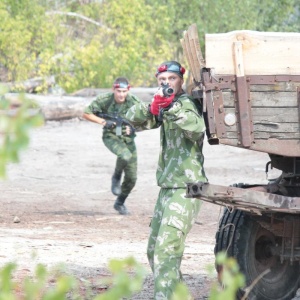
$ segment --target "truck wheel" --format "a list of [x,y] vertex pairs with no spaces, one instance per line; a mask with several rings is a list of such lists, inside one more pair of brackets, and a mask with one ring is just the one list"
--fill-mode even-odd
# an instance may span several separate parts
[[[249,295],[248,300],[289,300],[293,298],[299,286],[300,279],[299,272],[300,270],[298,262],[294,262],[292,266],[287,259],[281,264],[280,257],[271,253],[271,246],[277,243],[281,244],[280,238],[276,237],[269,231],[263,228],[259,223],[252,219],[250,215],[242,211],[236,210],[230,212],[226,208],[219,224],[219,229],[216,235],[215,255],[221,251],[227,251],[228,256],[235,257],[240,267],[240,271],[245,275],[246,281],[246,286],[250,286],[253,281],[265,270],[270,269],[271,271],[258,281],[252,290]],[[243,291],[238,291],[238,299],[241,299],[244,293]],[[221,271],[217,266],[218,273]]]

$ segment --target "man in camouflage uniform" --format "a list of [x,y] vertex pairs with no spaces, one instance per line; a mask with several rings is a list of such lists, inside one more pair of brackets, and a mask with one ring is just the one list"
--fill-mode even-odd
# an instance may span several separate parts
[[[132,190],[136,183],[137,177],[137,153],[134,139],[136,135],[130,126],[122,125],[122,135],[117,135],[116,130],[116,123],[111,120],[96,116],[94,113],[104,113],[113,116],[118,116],[124,118],[130,107],[141,102],[137,97],[129,93],[130,86],[128,80],[123,77],[119,77],[114,81],[113,88],[113,92],[99,95],[84,111],[83,117],[88,120],[99,124],[103,126],[103,132],[102,139],[106,147],[117,156],[116,166],[112,178],[112,184],[111,189],[113,194],[118,196],[114,204],[114,209],[118,211],[121,215],[126,215],[129,213],[124,203],[126,199]],[[121,178],[124,171],[124,178],[121,186]]]
[[154,275],[154,300],[171,299],[175,287],[182,279],[180,268],[186,237],[192,226],[200,209],[201,201],[197,199],[186,198],[186,182],[207,181],[203,167],[204,159],[202,152],[202,143],[205,131],[204,119],[197,108],[193,99],[182,91],[183,77],[185,70],[177,61],[168,61],[163,63],[158,67],[156,75],[159,86],[163,83],[168,85],[175,92],[170,96],[163,96],[161,87],[148,107],[145,103],[140,103],[131,108],[126,116],[130,121],[147,123],[148,129],[160,127],[160,138],[161,148],[156,176],[158,185],[161,187],[150,226],[151,230],[147,248],[147,256]]

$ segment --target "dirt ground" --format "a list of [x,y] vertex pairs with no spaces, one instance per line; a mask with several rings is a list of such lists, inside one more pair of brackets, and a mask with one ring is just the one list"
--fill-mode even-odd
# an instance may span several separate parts
[[[127,206],[131,216],[121,216],[112,208],[115,198],[110,191],[110,183],[116,157],[106,149],[101,140],[102,129],[95,124],[77,119],[68,121],[58,122],[49,121],[42,127],[32,131],[30,147],[21,153],[21,163],[8,165],[7,179],[0,182],[1,197],[0,234],[1,249],[0,254],[0,266],[15,260],[18,266],[17,276],[30,275],[37,263],[45,263],[49,268],[61,263],[82,282],[90,282],[97,288],[101,279],[108,276],[107,263],[112,258],[124,258],[132,255],[145,267],[148,273],[142,291],[131,298],[141,300],[152,299],[153,283],[145,253],[149,229],[148,227],[159,189],[156,185],[155,173],[159,149],[159,129],[137,133],[136,141],[138,152],[138,182],[127,200]],[[195,299],[208,299],[211,282],[216,279],[210,277],[206,267],[214,264],[214,253],[215,234],[222,211],[220,206],[204,202],[197,221],[187,239],[185,252],[182,264],[182,271],[186,282]],[[211,183],[225,185],[239,182],[254,183],[266,183],[265,165],[268,161],[267,154],[220,145],[211,147],[205,140],[204,148],[206,173]]]

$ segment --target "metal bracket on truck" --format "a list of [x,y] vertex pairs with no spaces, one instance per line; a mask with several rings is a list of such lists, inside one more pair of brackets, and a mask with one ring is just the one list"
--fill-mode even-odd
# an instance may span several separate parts
[[[232,186],[228,187],[201,182],[196,183],[187,183],[187,197],[192,198],[199,198],[205,201],[224,206],[230,209],[238,209],[260,215],[263,213],[274,213],[278,212],[283,213],[291,213],[296,214],[300,213],[300,197],[293,197],[275,194],[274,193],[278,188],[271,185],[243,185],[245,188],[240,188]],[[273,188],[274,192],[270,193]]]

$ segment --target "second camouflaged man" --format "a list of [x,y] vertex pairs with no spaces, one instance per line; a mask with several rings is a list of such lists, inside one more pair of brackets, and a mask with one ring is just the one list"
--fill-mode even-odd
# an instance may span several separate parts
[[[136,135],[132,127],[129,126],[125,123],[119,128],[114,120],[105,118],[105,115],[120,118],[124,118],[130,107],[141,102],[137,97],[129,93],[130,87],[128,80],[123,77],[119,77],[114,82],[112,92],[99,95],[84,111],[83,117],[88,120],[99,124],[103,126],[103,133],[102,138],[103,142],[108,149],[117,156],[117,158],[114,173],[112,177],[112,183],[111,190],[114,195],[118,196],[113,207],[122,215],[127,215],[129,212],[124,204],[126,199],[136,184],[137,176],[137,152],[134,138],[135,140]],[[123,181],[121,185],[121,180],[123,173],[124,175]]]

